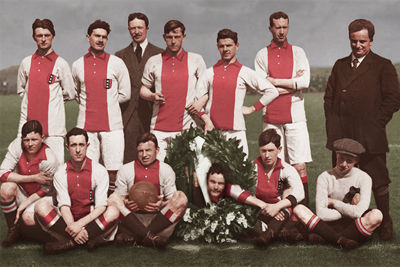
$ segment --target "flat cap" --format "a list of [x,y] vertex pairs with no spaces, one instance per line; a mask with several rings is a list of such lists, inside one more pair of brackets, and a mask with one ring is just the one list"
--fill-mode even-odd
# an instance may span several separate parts
[[362,144],[352,139],[347,138],[343,138],[341,139],[335,140],[333,144],[334,150],[339,153],[346,154],[356,157],[357,157],[361,154],[365,153],[366,151]]

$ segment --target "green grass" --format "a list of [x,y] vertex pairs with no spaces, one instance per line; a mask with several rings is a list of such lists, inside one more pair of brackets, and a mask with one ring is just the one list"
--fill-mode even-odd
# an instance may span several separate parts
[[[93,253],[89,253],[84,249],[78,249],[61,255],[44,257],[41,253],[41,246],[37,244],[22,242],[12,248],[6,249],[0,248],[0,266],[72,266],[147,265],[157,266],[178,265],[188,265],[255,266],[383,266],[397,266],[400,261],[400,241],[398,233],[400,217],[400,137],[398,132],[400,128],[400,117],[398,112],[389,124],[387,130],[391,151],[388,155],[388,165],[392,181],[390,189],[391,197],[391,213],[396,233],[394,240],[390,242],[381,242],[376,235],[369,242],[358,249],[350,252],[345,252],[330,246],[313,246],[303,242],[293,246],[280,243],[276,243],[263,250],[258,249],[250,245],[240,243],[236,244],[219,246],[194,243],[186,243],[176,240],[172,241],[164,252],[142,247],[109,247],[101,248]],[[313,160],[307,167],[312,208],[314,204],[315,180],[322,171],[330,167],[331,153],[325,147],[325,122],[322,105],[323,101],[321,92],[306,94],[306,108]],[[0,96],[0,160],[4,157],[9,142],[15,137],[19,118],[19,111],[20,99],[16,96]],[[247,132],[250,154],[250,158],[255,158],[258,152],[257,139],[261,129],[261,113],[253,114],[247,118]],[[67,129],[71,128],[76,122],[77,111],[75,103],[67,103]],[[0,214],[0,241],[6,236],[6,227],[4,219]],[[249,96],[245,101],[249,104],[256,102],[257,96]]]

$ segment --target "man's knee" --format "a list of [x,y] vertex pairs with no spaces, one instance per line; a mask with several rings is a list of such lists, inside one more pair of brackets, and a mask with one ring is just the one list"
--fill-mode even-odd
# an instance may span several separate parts
[[374,209],[370,211],[361,218],[361,220],[365,228],[366,226],[367,230],[372,231],[378,227],[379,227],[383,219],[383,215],[381,211],[378,209]]
[[36,204],[35,202],[35,206],[34,208],[35,214],[36,214],[41,217],[44,217],[50,213],[54,208],[47,200],[42,198],[43,199],[38,200]]
[[292,166],[296,169],[300,176],[301,177],[307,176],[306,167],[306,163],[297,163]]
[[110,195],[107,201],[108,207],[112,206],[118,209],[120,207],[124,205],[123,200],[115,191],[114,193]]
[[169,209],[175,213],[179,214],[183,214],[185,210],[188,203],[188,200],[185,194],[181,191],[176,191],[168,202]]
[[18,189],[18,187],[16,183],[12,182],[4,182],[6,183],[2,183],[0,189],[0,193],[1,201],[4,202],[8,202],[14,200],[17,195]]
[[22,214],[21,218],[26,225],[31,226],[35,225],[34,212],[30,211],[26,211]]
[[114,206],[108,206],[106,210],[103,215],[106,221],[108,222],[112,222],[118,219],[120,213],[118,208]]
[[302,221],[305,222],[309,220],[309,219],[313,214],[311,210],[304,205],[300,204],[298,204],[293,210],[294,214]]

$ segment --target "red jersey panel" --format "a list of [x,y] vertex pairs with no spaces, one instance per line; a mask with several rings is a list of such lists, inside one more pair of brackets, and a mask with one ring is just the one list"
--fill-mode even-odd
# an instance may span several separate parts
[[279,157],[269,178],[267,174],[262,163],[261,157],[258,157],[255,161],[257,168],[257,178],[256,197],[262,200],[267,203],[276,203],[280,200],[279,197],[279,192],[282,186],[280,182],[280,173],[283,166]]
[[134,184],[135,184],[141,181],[146,181],[151,183],[156,187],[158,191],[158,195],[160,195],[160,179],[159,175],[160,163],[158,160],[152,164],[148,166],[143,166],[140,162],[139,160],[135,160],[134,163],[134,173],[135,175],[134,180]]

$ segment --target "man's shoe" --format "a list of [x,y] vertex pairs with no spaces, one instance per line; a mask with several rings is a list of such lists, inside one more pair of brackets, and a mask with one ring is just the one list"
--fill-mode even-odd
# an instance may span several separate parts
[[21,232],[20,234],[19,227],[16,225],[15,225],[10,228],[9,227],[8,233],[6,237],[2,242],[2,246],[5,247],[9,247],[16,243],[20,238],[21,236]]
[[391,217],[389,217],[389,219],[383,221],[380,227],[380,231],[379,234],[380,240],[387,241],[392,239],[393,237],[393,225]]
[[149,231],[148,231],[145,237],[142,242],[144,246],[158,248],[165,248],[168,242],[168,240],[160,236],[156,235]]
[[44,243],[43,250],[44,254],[47,255],[54,254],[58,254],[69,250],[73,248],[77,245],[73,240],[65,240],[63,241],[49,242],[45,244]]
[[284,227],[279,233],[278,238],[281,242],[282,241],[293,244],[297,243],[303,240],[304,240],[304,238],[302,234],[297,230],[297,228],[288,229]]
[[89,240],[86,245],[87,249],[90,251],[94,251],[96,248],[107,245],[109,243],[108,241],[104,239],[102,235],[99,236],[93,239],[89,239]]
[[347,238],[343,236],[342,236],[338,238],[337,244],[344,249],[349,250],[355,249],[359,247],[359,243],[357,241],[350,239]]
[[115,238],[115,243],[118,245],[136,245],[136,241],[134,237],[132,235],[125,233],[118,233]]
[[326,240],[318,234],[314,233],[309,233],[308,237],[308,241],[312,244],[325,244],[326,242]]
[[263,246],[267,246],[273,238],[274,237],[274,233],[271,229],[267,229],[266,231],[261,233],[257,236],[253,238],[253,243],[258,246],[263,247]]

